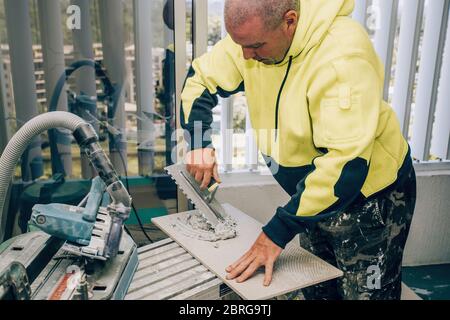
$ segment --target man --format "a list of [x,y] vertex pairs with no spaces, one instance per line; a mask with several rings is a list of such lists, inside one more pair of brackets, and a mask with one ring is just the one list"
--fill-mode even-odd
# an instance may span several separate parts
[[[215,156],[208,134],[212,120],[211,109],[217,105],[217,95],[225,97],[245,89],[252,126],[258,132],[264,131],[270,134],[257,134],[258,146],[278,182],[291,197],[289,203],[279,208],[248,252],[227,268],[228,278],[241,282],[251,277],[258,268],[265,267],[264,285],[270,285],[275,261],[286,245],[298,234],[303,247],[336,266],[344,272],[344,277],[303,290],[307,299],[399,299],[401,291],[401,265],[403,252],[415,204],[415,176],[408,144],[402,135],[398,121],[392,109],[383,99],[384,69],[365,30],[349,17],[354,7],[354,0],[283,0],[225,0],[225,21],[229,36],[218,43],[211,52],[194,61],[183,92],[181,121],[184,129],[190,134],[190,151],[186,158],[188,171],[206,188],[212,176],[219,181]],[[194,135],[197,130],[204,137],[203,141]]]

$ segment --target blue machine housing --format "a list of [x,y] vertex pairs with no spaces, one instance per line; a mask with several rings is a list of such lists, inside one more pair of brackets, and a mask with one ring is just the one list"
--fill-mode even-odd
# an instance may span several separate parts
[[104,199],[106,186],[99,176],[93,179],[87,202],[85,207],[60,204],[36,205],[33,208],[31,223],[44,232],[61,239],[74,243],[85,246],[89,245],[97,218],[98,211]]

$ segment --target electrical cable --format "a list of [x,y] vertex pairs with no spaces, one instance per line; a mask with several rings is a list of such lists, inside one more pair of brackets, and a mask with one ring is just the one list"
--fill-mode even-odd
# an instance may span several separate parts
[[130,232],[128,228],[127,229],[126,225],[124,225],[124,229],[127,234],[131,237],[132,237]]
[[[132,204],[132,208],[136,217],[141,230],[147,239],[150,243],[154,243],[154,242],[149,236],[146,231],[144,226],[133,203]],[[132,197],[131,195],[128,177],[128,174],[126,166],[125,161],[122,154],[119,149],[119,155],[124,169],[125,175],[125,182],[127,190],[130,196]]]

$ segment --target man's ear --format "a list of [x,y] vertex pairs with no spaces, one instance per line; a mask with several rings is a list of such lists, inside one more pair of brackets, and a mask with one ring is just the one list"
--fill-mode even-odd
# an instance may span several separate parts
[[298,22],[298,14],[295,10],[291,10],[286,13],[284,18],[288,28],[296,27]]

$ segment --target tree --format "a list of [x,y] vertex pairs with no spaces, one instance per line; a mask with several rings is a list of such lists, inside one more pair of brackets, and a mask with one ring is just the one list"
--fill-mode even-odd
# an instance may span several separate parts
[[222,37],[222,18],[219,16],[211,16],[209,19],[208,23],[209,27],[208,26],[209,31],[208,36],[208,45],[212,46],[213,45],[217,43]]

